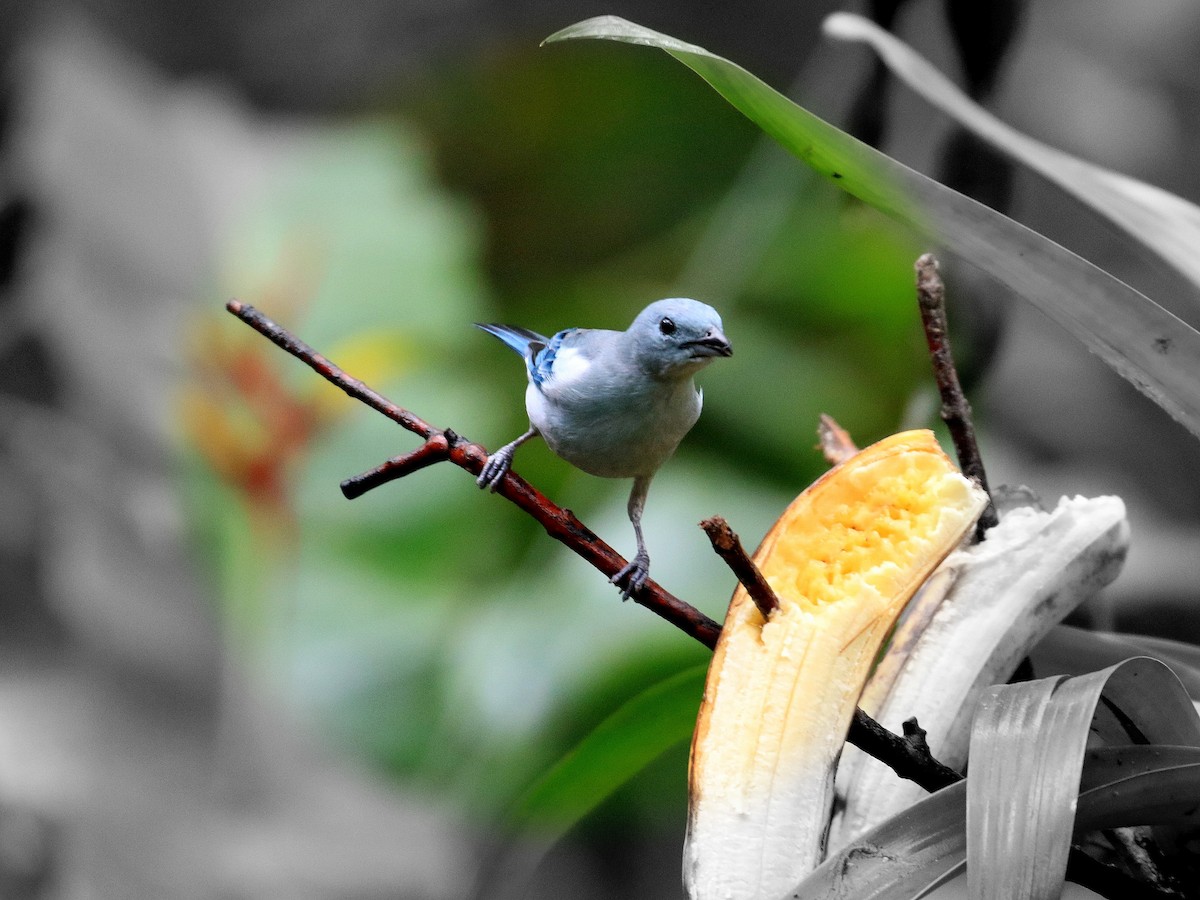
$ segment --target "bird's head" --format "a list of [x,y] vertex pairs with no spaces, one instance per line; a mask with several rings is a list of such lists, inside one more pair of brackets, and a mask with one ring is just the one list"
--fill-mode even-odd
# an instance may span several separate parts
[[660,377],[683,377],[694,373],[717,357],[732,356],[732,346],[724,334],[720,316],[712,307],[692,299],[674,298],[656,301],[645,308],[635,319],[628,331],[638,363],[650,373]]

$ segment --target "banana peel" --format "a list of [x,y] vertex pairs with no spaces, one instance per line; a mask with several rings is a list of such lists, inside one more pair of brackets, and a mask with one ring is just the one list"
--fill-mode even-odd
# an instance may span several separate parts
[[881,645],[904,606],[939,563],[962,541],[987,503],[986,494],[959,473],[928,430],[896,434],[865,449],[827,472],[788,507],[753,556],[780,601],[767,619],[741,586],[735,592],[710,667],[692,745],[689,772],[689,813],[684,855],[684,882],[691,900],[773,900],[788,893],[822,858],[833,798],[834,771],[858,698]]
[[[1124,504],[1115,496],[1061,498],[1054,510],[1046,511],[1027,505],[1006,511],[981,543],[963,548],[948,557],[906,612],[859,702],[863,710],[897,733],[906,718],[917,717],[935,758],[961,772],[966,762],[971,724],[979,696],[990,686],[1005,682],[1042,637],[1074,608],[1114,579],[1122,567],[1130,539]],[[852,747],[847,749],[837,772],[837,793],[843,798],[833,824],[831,843],[836,848],[920,800],[925,793],[916,785],[896,778],[886,767]]]

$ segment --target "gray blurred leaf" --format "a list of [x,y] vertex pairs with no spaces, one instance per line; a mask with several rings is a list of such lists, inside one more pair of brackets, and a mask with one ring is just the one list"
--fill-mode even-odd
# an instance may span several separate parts
[[[1200,286],[1200,255],[1195,251],[1200,241],[1200,207],[1168,191],[1090,163],[1042,143],[1010,127],[970,99],[945,76],[912,49],[865,18],[847,13],[837,13],[826,19],[825,33],[833,38],[868,43],[899,79],[964,127],[1099,212],[1198,286]],[[1192,303],[1200,302],[1200,297],[1192,296]]]
[[[1145,657],[1131,659],[1100,671],[1072,678],[1058,676],[1020,684],[995,686],[982,697],[973,725],[967,795],[967,830],[968,887],[971,898],[1057,897],[1062,889],[1075,822],[1075,807],[1087,745],[1093,731],[1120,740],[1122,732],[1136,729],[1137,734],[1124,734],[1124,740],[1200,747],[1200,720],[1177,678],[1163,663]],[[1097,717],[1100,699],[1113,714]]]

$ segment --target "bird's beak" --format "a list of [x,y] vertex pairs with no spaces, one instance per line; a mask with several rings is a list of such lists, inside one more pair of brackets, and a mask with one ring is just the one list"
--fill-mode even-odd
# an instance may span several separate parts
[[688,342],[684,345],[690,348],[694,357],[713,357],[717,356],[730,357],[733,352],[731,344],[724,334],[718,328],[710,328],[702,338]]

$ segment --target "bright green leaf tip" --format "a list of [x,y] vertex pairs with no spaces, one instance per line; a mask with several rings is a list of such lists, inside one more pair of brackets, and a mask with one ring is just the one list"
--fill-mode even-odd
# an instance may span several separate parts
[[707,50],[660,33],[617,16],[606,15],[590,18],[566,27],[546,38],[541,44],[578,39],[594,39],[613,40],[657,48],[667,51],[712,56]]

